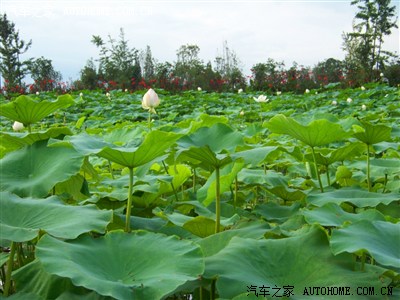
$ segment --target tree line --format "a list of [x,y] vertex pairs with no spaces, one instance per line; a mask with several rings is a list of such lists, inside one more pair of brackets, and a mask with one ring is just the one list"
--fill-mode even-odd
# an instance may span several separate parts
[[[108,35],[106,39],[94,34],[91,41],[100,51],[97,59],[89,59],[80,72],[80,79],[68,84],[62,83],[61,73],[55,70],[51,60],[43,57],[20,60],[22,54],[26,53],[32,44],[31,40],[27,42],[21,40],[14,23],[8,19],[6,14],[0,15],[0,71],[4,81],[3,91],[21,93],[52,90],[83,89],[125,89],[134,90],[155,87],[174,92],[200,88],[210,91],[231,91],[242,89],[303,92],[307,88],[317,88],[332,83],[345,87],[359,86],[367,82],[384,81],[392,85],[398,85],[400,81],[400,58],[398,54],[387,51],[383,48],[384,37],[390,35],[393,29],[397,27],[396,6],[391,6],[390,0],[355,0],[350,3],[358,7],[358,11],[354,19],[352,32],[342,34],[343,42],[342,48],[345,52],[345,60],[329,58],[311,67],[302,66],[295,63],[288,67],[283,63],[270,58],[253,66],[249,78],[244,76],[240,60],[225,41],[221,52],[212,63],[201,60],[199,56],[200,48],[194,44],[182,45],[176,52],[176,62],[158,62],[153,56],[149,46],[142,50],[131,47],[125,37],[122,27],[118,39]],[[28,74],[34,80],[34,84],[26,85],[23,81]]]

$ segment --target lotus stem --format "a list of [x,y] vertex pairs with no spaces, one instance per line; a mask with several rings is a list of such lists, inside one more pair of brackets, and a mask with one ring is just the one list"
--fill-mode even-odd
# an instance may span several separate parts
[[216,174],[216,211],[215,209],[216,215],[215,230],[215,234],[216,233],[220,232],[220,171],[218,166],[215,170]]
[[328,185],[329,187],[331,184],[329,172],[329,165],[326,165],[326,173]]
[[367,144],[367,179],[368,191],[371,192],[371,186],[370,169],[370,151],[369,144]]
[[312,151],[312,154],[314,162],[315,169],[317,176],[320,188],[321,193],[325,192],[324,191],[320,175],[319,170],[317,164],[315,153],[314,147],[311,147]]
[[31,125],[32,124],[28,124],[27,126],[29,134],[30,133],[32,132]]
[[196,191],[196,170],[197,169],[193,168],[193,181],[192,179],[193,183],[193,192],[195,195]]
[[151,113],[149,109],[148,120],[148,127],[151,132]]
[[235,212],[237,208],[237,201],[238,185],[238,180],[237,176],[235,176],[234,189],[234,208]]
[[130,232],[131,228],[130,227],[130,220],[133,197],[132,195],[133,185],[133,169],[131,166],[129,169],[129,178],[128,197],[126,213],[126,221],[125,232]]
[[11,285],[11,277],[13,268],[14,258],[16,250],[16,243],[12,241],[11,244],[10,254],[8,259],[7,266],[6,275],[6,279],[4,287],[4,295],[6,298],[9,294]]

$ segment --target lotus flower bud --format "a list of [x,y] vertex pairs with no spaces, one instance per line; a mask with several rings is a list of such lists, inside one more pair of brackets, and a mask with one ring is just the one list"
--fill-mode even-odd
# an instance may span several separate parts
[[154,108],[158,106],[160,102],[160,101],[157,94],[154,90],[150,88],[144,95],[143,97],[142,104],[142,108],[143,108],[150,111],[152,113],[156,113],[155,109]]
[[281,91],[277,91],[276,94],[278,96],[282,94],[282,92]]
[[306,88],[305,93],[310,93],[310,91],[311,90],[307,89]]
[[346,102],[347,100],[347,103],[351,104],[349,103],[352,103],[352,99],[351,98],[347,98]]
[[361,108],[364,112],[366,109],[367,108],[365,104],[364,103],[361,107]]
[[365,89],[365,87],[363,86],[361,86],[361,90],[364,91]]
[[243,92],[243,89],[239,89],[238,92],[239,94]]
[[333,100],[332,103],[332,105],[336,106],[337,105],[337,101]]
[[198,91],[202,91],[202,88],[200,87],[197,88]]
[[17,121],[15,121],[12,127],[14,131],[19,131],[23,129],[24,129],[24,127],[23,123],[21,123]]

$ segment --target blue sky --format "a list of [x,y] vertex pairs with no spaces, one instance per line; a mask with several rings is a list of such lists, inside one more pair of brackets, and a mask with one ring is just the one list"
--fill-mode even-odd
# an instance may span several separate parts
[[[227,41],[230,48],[235,51],[241,62],[245,74],[250,75],[250,67],[259,62],[264,62],[269,58],[284,62],[289,67],[293,61],[306,66],[312,66],[318,62],[331,57],[343,60],[342,41],[342,33],[351,31],[354,17],[357,10],[349,1],[270,1],[266,0],[252,1],[178,1],[75,1],[58,0],[36,1],[0,0],[0,12],[6,12],[20,32],[20,36],[26,40],[32,39],[33,44],[25,57],[38,57],[43,56],[52,60],[56,70],[61,71],[64,80],[77,79],[80,71],[88,59],[98,57],[98,49],[90,42],[92,35],[99,35],[105,38],[110,35],[117,38],[120,28],[124,28],[125,34],[131,46],[137,49],[145,49],[147,44],[151,47],[153,55],[159,62],[176,60],[176,50],[183,44],[197,44],[200,48],[200,57],[204,62],[213,61],[217,55],[221,53],[223,42]],[[385,49],[399,52],[400,44],[399,30],[397,28],[385,41]],[[391,1],[399,8],[399,1]]]

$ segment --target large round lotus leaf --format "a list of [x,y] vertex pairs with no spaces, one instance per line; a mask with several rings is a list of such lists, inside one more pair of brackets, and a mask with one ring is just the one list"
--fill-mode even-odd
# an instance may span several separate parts
[[82,286],[95,291],[101,295],[113,297],[117,299],[159,299],[171,293],[186,282],[191,280],[195,280],[204,272],[204,264],[203,255],[199,247],[193,243],[173,236],[168,237],[161,234],[142,231],[128,234],[118,231],[109,233],[103,237],[95,239],[87,235],[83,235],[77,239],[67,242],[59,240],[47,235],[38,242],[36,254],[47,272],[63,277],[71,278],[75,286]]
[[132,134],[127,134],[125,137],[119,136],[120,142],[126,146],[118,146],[104,141],[100,138],[84,134],[71,137],[69,141],[77,151],[85,155],[94,154],[126,167],[132,168],[140,166],[150,162],[164,155],[167,149],[171,147],[180,136],[180,135],[171,132],[153,131],[146,135],[146,136],[142,143],[139,146],[137,140],[135,140],[135,145],[128,144],[132,138]]
[[353,135],[359,140],[369,145],[375,144],[383,141],[387,141],[390,140],[390,136],[392,128],[384,125],[377,124],[373,124],[363,121],[365,122],[361,122],[361,126],[355,125],[353,125],[354,134]]
[[323,146],[333,142],[342,140],[348,136],[348,133],[343,130],[342,126],[337,123],[333,123],[325,119],[314,120],[306,126],[299,123],[295,120],[282,114],[279,114],[270,119],[266,126],[271,132],[281,134],[286,134],[301,141],[306,144],[312,147]]
[[[251,286],[255,286],[258,293],[261,286],[270,287],[269,292],[273,291],[272,287],[282,288],[277,295],[282,296],[284,286],[293,286],[291,299],[322,299],[321,296],[303,296],[305,287],[350,287],[352,291],[361,286],[370,286],[378,290],[386,284],[380,281],[380,275],[386,271],[382,268],[369,265],[365,272],[353,271],[354,265],[352,255],[343,255],[333,256],[330,250],[326,233],[320,226],[314,226],[306,233],[289,238],[279,239],[257,240],[234,237],[227,246],[215,255],[206,258],[206,271],[204,277],[208,278],[217,277],[216,285],[220,298],[227,299],[232,299],[236,296],[246,293]],[[360,296],[354,295],[345,299],[359,299]]]
[[78,173],[82,165],[84,157],[72,148],[60,147],[47,147],[47,140],[42,140],[31,145],[10,153],[0,160],[1,169],[0,176],[0,190],[6,190],[14,193],[22,197],[32,196],[35,197],[43,197],[47,196],[49,191],[56,183],[65,181],[74,175]]
[[95,205],[77,206],[66,205],[55,196],[45,199],[21,198],[7,192],[0,192],[0,239],[10,240],[17,242],[29,241],[37,236],[40,230],[45,231],[52,235],[60,238],[73,239],[83,233],[94,231],[104,233],[107,224],[111,221],[112,215],[112,211],[101,211]]
[[400,223],[395,224],[383,221],[368,221],[364,220],[359,222],[352,224],[345,228],[338,229],[333,231],[331,239],[331,245],[332,251],[335,255],[344,252],[348,252],[352,253],[361,250],[365,250],[380,264],[397,268],[400,268]]
[[67,107],[73,104],[74,102],[73,98],[69,95],[63,95],[58,97],[56,101],[49,101],[45,100],[38,102],[34,100],[28,96],[23,95],[18,97],[14,101],[0,106],[0,115],[22,123],[26,125],[34,123],[39,121],[59,109]]
[[311,204],[320,207],[328,203],[335,203],[339,205],[344,202],[348,202],[353,204],[358,207],[375,207],[380,204],[388,205],[392,202],[400,200],[400,194],[396,193],[385,194],[377,193],[370,192],[356,188],[342,188],[342,189],[324,193],[311,193],[306,197],[306,201]]
[[385,219],[384,215],[377,210],[373,209],[366,210],[356,214],[354,213],[349,213],[345,211],[338,205],[334,203],[328,203],[323,206],[310,210],[303,210],[302,213],[305,217],[305,220],[310,224],[317,223],[323,226],[341,226],[345,222],[351,222],[353,223],[362,220],[380,220],[384,221]]
[[3,157],[7,153],[12,151],[23,147],[27,145],[30,145],[37,141],[51,138],[55,138],[64,135],[73,135],[70,129],[66,127],[59,127],[57,128],[51,128],[45,131],[41,132],[28,133],[10,132],[4,132],[0,133],[0,145],[1,143],[0,152],[0,157]]
[[16,295],[21,294],[21,300],[32,300],[36,299],[45,300],[49,299],[66,300],[72,300],[76,299],[83,300],[111,300],[111,297],[100,296],[99,294],[81,287],[74,286],[69,278],[61,277],[46,272],[38,259],[37,259],[13,272],[13,278],[18,292]]

